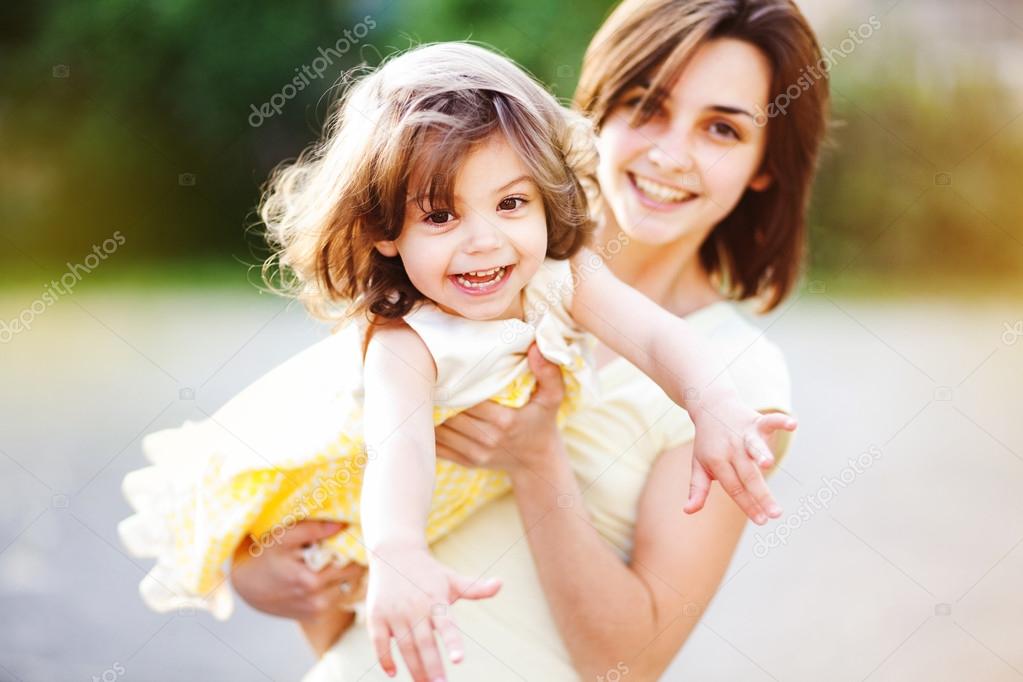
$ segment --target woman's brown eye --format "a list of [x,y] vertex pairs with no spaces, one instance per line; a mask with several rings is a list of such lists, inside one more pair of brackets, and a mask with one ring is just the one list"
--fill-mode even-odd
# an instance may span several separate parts
[[499,203],[498,207],[500,210],[507,211],[515,210],[525,203],[525,200],[519,197],[510,197],[504,199]]
[[712,125],[712,130],[715,134],[733,139],[738,140],[739,136],[736,130],[728,125],[720,122]]

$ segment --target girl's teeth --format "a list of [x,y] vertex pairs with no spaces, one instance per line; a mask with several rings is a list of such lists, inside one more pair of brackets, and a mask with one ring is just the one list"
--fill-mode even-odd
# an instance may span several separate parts
[[[474,271],[456,275],[456,278],[460,285],[467,288],[481,288],[494,286],[502,280],[506,272],[505,266],[501,266],[487,271]],[[464,275],[479,277],[483,277],[495,275],[488,280],[481,282],[475,282],[467,280]]]
[[660,203],[673,203],[680,202],[692,196],[693,195],[689,192],[671,187],[634,175],[633,178],[636,185],[642,192]]

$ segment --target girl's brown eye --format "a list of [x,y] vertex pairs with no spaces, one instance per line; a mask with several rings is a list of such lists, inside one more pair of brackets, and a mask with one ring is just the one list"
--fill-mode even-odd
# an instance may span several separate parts
[[436,225],[442,225],[450,221],[454,217],[452,213],[448,211],[435,211],[426,216],[426,222]]
[[506,211],[514,210],[525,204],[526,200],[520,197],[509,197],[502,200],[498,205],[499,210]]

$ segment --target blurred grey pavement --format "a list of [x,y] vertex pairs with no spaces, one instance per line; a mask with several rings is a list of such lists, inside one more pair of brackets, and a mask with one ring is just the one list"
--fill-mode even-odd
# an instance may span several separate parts
[[[729,681],[908,680],[1023,680],[1023,418],[1019,389],[1023,373],[1023,304],[1019,300],[849,299],[804,289],[772,315],[757,321],[788,356],[801,426],[791,451],[771,484],[787,515],[763,529],[749,526],[725,584],[665,680]],[[237,390],[327,331],[292,303],[252,292],[97,289],[59,300],[0,349],[0,680],[295,680],[313,661],[293,623],[260,615],[241,604],[232,620],[220,624],[205,614],[159,615],[144,608],[136,587],[149,564],[127,557],[117,539],[116,523],[130,512],[119,491],[123,474],[143,465],[140,436],[216,408]],[[32,303],[35,291],[0,292],[0,319],[9,320]]]

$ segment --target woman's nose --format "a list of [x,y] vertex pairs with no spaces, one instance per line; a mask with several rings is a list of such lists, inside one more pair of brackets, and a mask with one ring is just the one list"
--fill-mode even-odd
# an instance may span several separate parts
[[647,155],[652,165],[666,173],[675,174],[684,174],[694,170],[695,164],[687,144],[684,140],[675,139],[670,141],[655,141],[648,151]]

